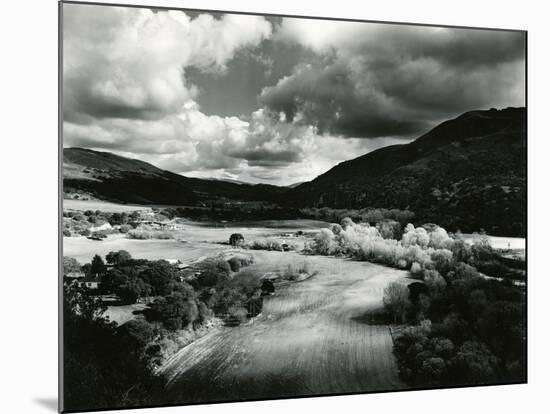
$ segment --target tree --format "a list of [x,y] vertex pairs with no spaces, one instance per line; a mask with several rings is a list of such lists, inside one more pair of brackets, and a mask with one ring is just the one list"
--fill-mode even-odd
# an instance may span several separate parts
[[117,251],[113,251],[109,252],[106,256],[106,260],[108,264],[116,265],[127,262],[131,260],[132,260],[132,255],[131,257],[130,253],[125,250],[121,250]]
[[116,268],[111,268],[102,279],[101,288],[102,292],[108,294],[117,292],[120,287],[129,281],[128,275],[121,270]]
[[157,261],[150,261],[146,262],[145,267],[139,274],[139,277],[146,283],[152,287],[152,294],[155,295],[166,296],[172,292],[175,284],[178,280],[178,272],[175,266],[164,260],[159,260]]
[[453,370],[452,375],[455,381],[459,383],[472,384],[480,384],[492,382],[496,379],[496,372],[498,360],[483,343],[472,341],[466,341],[459,349],[455,357],[451,359],[450,364]]
[[176,330],[188,327],[191,324],[199,318],[199,311],[195,295],[188,292],[176,291],[165,297],[157,299],[151,306],[153,314],[153,318],[161,321],[166,328],[172,330]]
[[229,239],[229,242],[231,246],[236,247],[244,243],[244,237],[242,234],[238,233],[234,233],[233,235],[232,233]]
[[197,279],[198,283],[202,286],[206,287],[210,287],[214,286],[220,282],[227,281],[229,277],[231,271],[231,267],[229,263],[221,258],[211,258],[200,262],[198,266],[200,271],[200,274]]
[[111,215],[109,219],[109,223],[112,225],[117,225],[126,224],[128,220],[128,214],[124,212],[120,213],[116,213],[116,212]]
[[435,268],[440,274],[445,275],[451,270],[453,263],[453,254],[451,250],[445,249],[439,249],[432,252],[430,256]]
[[94,276],[98,276],[103,275],[106,273],[106,269],[107,269],[103,260],[99,255],[95,255],[92,260],[90,270],[90,275]]
[[142,279],[137,278],[133,278],[128,280],[127,282],[119,286],[115,291],[117,295],[123,303],[128,304],[132,304],[136,302],[142,294],[146,293],[148,285],[145,284]]
[[345,230],[347,230],[348,227],[353,227],[354,223],[352,219],[350,217],[346,217],[342,219],[340,225],[341,223],[341,227]]
[[401,238],[402,232],[401,224],[397,221],[393,220],[384,220],[376,224],[376,226],[379,231],[382,238],[387,239],[393,239],[398,240]]
[[100,298],[94,295],[89,295],[85,288],[81,288],[75,285],[65,285],[64,287],[63,300],[64,324],[73,321],[85,322],[86,323],[94,321],[104,321],[103,316],[107,309],[107,308],[101,300]]
[[447,283],[437,270],[424,270],[424,281],[429,290],[436,293],[442,291],[445,287]]
[[424,385],[436,385],[440,384],[446,369],[446,364],[444,359],[439,357],[429,357],[423,361],[418,372],[418,380]]
[[449,271],[446,276],[447,280],[451,281],[455,280],[470,281],[480,277],[479,273],[475,267],[468,265],[462,262],[461,262],[454,266],[454,270]]
[[448,248],[453,244],[453,240],[449,236],[447,232],[444,228],[438,226],[434,226],[436,227],[430,231],[429,234],[430,239],[429,246],[438,249]]
[[407,286],[397,282],[391,282],[384,290],[383,299],[383,303],[386,309],[392,316],[395,323],[401,322],[402,323],[406,322],[406,314],[410,306],[409,293]]
[[129,321],[123,325],[118,329],[118,333],[125,342],[126,349],[131,350],[137,350],[144,349],[153,339],[155,335],[155,328],[149,323],[142,319],[135,319],[130,321]]
[[262,295],[267,294],[271,294],[275,292],[275,287],[272,281],[268,280],[263,280],[261,287]]
[[314,248],[315,252],[319,254],[326,255],[333,254],[335,250],[336,246],[334,239],[334,234],[331,230],[323,228],[319,232],[315,237],[314,242]]
[[70,257],[64,256],[63,257],[63,274],[66,275],[73,272],[77,272],[81,271],[82,266],[81,265],[76,259]]

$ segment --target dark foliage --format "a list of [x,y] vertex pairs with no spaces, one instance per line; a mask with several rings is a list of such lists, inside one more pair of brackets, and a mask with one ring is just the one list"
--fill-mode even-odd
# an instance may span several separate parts
[[144,321],[132,321],[119,328],[115,323],[111,323],[102,317],[105,309],[98,298],[90,295],[86,290],[71,286],[65,286],[63,299],[64,347],[63,373],[64,377],[64,410],[100,409],[135,406],[159,403],[157,398],[162,387],[162,380],[153,374],[149,361],[156,356],[147,346],[154,335],[154,328]]
[[234,233],[233,235],[232,233],[229,239],[229,244],[234,247],[244,243],[244,237],[242,234],[238,233]]
[[407,328],[396,337],[394,349],[403,379],[415,385],[427,386],[487,384],[503,382],[521,382],[526,380],[525,365],[526,348],[525,317],[525,294],[520,288],[504,283],[482,279],[473,267],[458,263],[447,277],[449,283],[442,289],[430,288],[426,291],[415,288],[409,290],[412,310],[409,314],[409,322],[421,324]]

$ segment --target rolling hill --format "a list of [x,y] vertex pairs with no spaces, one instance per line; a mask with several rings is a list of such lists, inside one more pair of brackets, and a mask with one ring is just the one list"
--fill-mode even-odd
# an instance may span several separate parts
[[97,198],[117,202],[143,204],[178,205],[185,205],[192,206],[204,204],[210,201],[222,202],[226,200],[257,201],[272,201],[277,194],[284,192],[287,188],[261,184],[254,185],[215,180],[191,178],[160,169],[143,161],[122,157],[111,153],[79,148],[65,148],[63,152],[63,184],[65,193],[82,193],[91,195]]
[[64,191],[90,194],[97,198],[118,202],[142,204],[205,206],[212,202],[222,203],[227,200],[252,201],[263,201],[287,207],[289,211],[303,207],[322,207],[356,209],[370,207],[409,209],[415,212],[417,223],[434,222],[452,231],[474,232],[483,229],[494,235],[524,235],[526,226],[526,108],[507,108],[502,110],[472,111],[444,122],[410,143],[385,147],[348,161],[343,162],[311,181],[284,187],[260,184],[256,185],[218,180],[191,178],[160,169],[143,161],[125,158],[111,153],[79,148],[64,148]]
[[483,229],[492,234],[523,235],[525,231],[526,211],[526,108],[508,108],[503,110],[471,111],[439,125],[409,144],[388,146],[340,164],[309,182],[301,184],[283,194],[284,201],[293,205],[339,208],[385,207],[413,210],[420,222],[432,221],[452,230],[475,231]]

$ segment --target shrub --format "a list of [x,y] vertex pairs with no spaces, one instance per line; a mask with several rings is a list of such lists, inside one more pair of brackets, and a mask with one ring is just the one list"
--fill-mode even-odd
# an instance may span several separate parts
[[471,250],[475,260],[478,261],[484,261],[492,259],[495,257],[495,253],[491,246],[489,238],[486,236],[481,236],[476,239],[471,247]]
[[283,279],[288,280],[294,281],[299,280],[301,275],[310,275],[310,268],[308,263],[305,260],[301,265],[297,266],[292,266],[294,265],[289,264],[283,272],[280,272]]
[[246,321],[247,319],[248,311],[243,306],[233,305],[228,309],[228,313],[230,317],[234,318],[238,323],[242,323]]
[[448,281],[459,280],[470,280],[481,277],[476,268],[469,265],[461,262],[456,265],[452,271],[448,272],[446,278]]
[[449,236],[447,232],[443,227],[436,226],[429,234],[430,239],[429,246],[438,249],[448,249],[453,243],[453,239]]
[[129,231],[133,229],[133,227],[131,225],[127,224],[121,224],[119,228],[120,233],[124,233],[124,234],[129,232]]
[[234,272],[238,272],[242,267],[244,267],[248,266],[254,262],[254,260],[252,256],[239,255],[238,256],[234,256],[229,259],[228,262],[232,271]]
[[419,276],[423,273],[422,266],[417,262],[413,262],[411,267],[410,269],[410,273],[414,276]]
[[174,234],[169,231],[151,230],[137,229],[127,231],[127,237],[133,239],[141,240],[154,239],[161,239],[165,240],[174,238]]
[[244,237],[242,234],[238,233],[234,233],[233,235],[232,233],[229,239],[229,243],[230,245],[235,247],[240,245],[244,243]]
[[397,262],[397,267],[401,269],[406,269],[407,267],[407,261],[404,259],[399,259]]
[[284,251],[281,243],[275,240],[265,239],[258,239],[252,242],[249,246],[250,249],[257,250],[280,251]]
[[77,272],[81,270],[81,264],[75,259],[71,257],[63,256],[63,271],[64,275],[67,275],[68,273]]
[[313,241],[313,250],[317,253],[325,255],[335,254],[336,250],[336,246],[334,233],[328,229],[321,229],[319,233],[315,237]]
[[406,247],[416,245],[422,248],[426,248],[430,241],[430,237],[426,230],[421,227],[415,228],[412,224],[408,224],[405,229],[402,239],[402,245]]
[[425,283],[431,291],[440,291],[444,289],[447,283],[437,270],[424,270],[424,281]]
[[436,270],[441,274],[446,275],[448,271],[450,271],[453,266],[453,255],[452,251],[442,248],[443,249],[436,250],[431,253],[430,258]]
[[376,226],[382,238],[387,239],[400,239],[402,236],[402,229],[400,223],[394,220],[386,220],[379,222]]

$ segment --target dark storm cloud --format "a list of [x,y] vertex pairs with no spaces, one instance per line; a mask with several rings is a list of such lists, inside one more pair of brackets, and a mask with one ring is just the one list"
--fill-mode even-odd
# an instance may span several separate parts
[[410,140],[441,121],[471,109],[524,105],[524,63],[523,34],[514,33],[361,23],[207,13],[104,7],[63,4],[63,145],[102,149],[150,162],[162,168],[192,176],[285,184],[310,180],[337,164],[381,147]]
[[[436,122],[469,110],[496,106],[523,105],[524,53],[524,34],[516,32],[508,32],[361,24],[353,24],[343,36],[334,22],[326,23],[302,21],[298,27],[295,21],[286,20],[280,29],[279,40],[298,43],[332,59],[329,65],[311,64],[303,65],[271,87],[266,87],[261,94],[261,102],[272,110],[284,112],[287,121],[316,125],[320,131],[356,137],[409,136],[423,132]],[[333,36],[319,37],[316,33],[333,29]]]
[[295,44],[287,44],[266,39],[254,48],[247,48],[239,50],[227,64],[227,70],[222,73],[202,70],[200,68],[190,67],[186,69],[185,75],[188,82],[198,86],[199,93],[195,99],[204,113],[222,116],[234,116],[249,117],[251,113],[257,109],[260,103],[258,98],[264,86],[276,84],[279,79],[292,73],[294,67],[302,62],[316,62],[323,63],[324,59],[315,53]]
[[293,75],[281,81],[273,88],[266,88],[262,94],[262,103],[277,112],[284,112],[287,121],[295,121],[299,115],[298,123],[315,125],[321,133],[330,133],[348,136],[371,137],[394,135],[405,135],[417,132],[425,128],[426,124],[413,118],[404,120],[400,114],[387,111],[380,97],[375,93],[360,96],[356,94],[356,85],[347,67],[339,62],[326,67],[313,66],[309,65],[301,68]]

